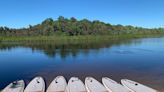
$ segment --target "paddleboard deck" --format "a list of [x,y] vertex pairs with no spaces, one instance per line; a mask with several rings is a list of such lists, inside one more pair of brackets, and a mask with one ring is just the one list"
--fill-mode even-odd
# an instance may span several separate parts
[[129,92],[125,87],[113,80],[109,78],[105,77],[101,79],[103,80],[102,81],[104,85],[109,92]]
[[129,90],[133,92],[160,92],[156,90],[146,86],[137,82],[126,79],[122,79],[121,82],[123,85],[124,86]]
[[45,92],[45,83],[42,77],[37,77],[35,78],[29,83],[24,92]]
[[3,90],[1,91],[4,92],[23,92],[25,87],[25,84],[23,80],[19,80],[21,81],[16,81],[12,83],[11,83]]
[[91,77],[87,77],[85,80],[85,84],[88,92],[108,92],[106,88],[99,82],[95,79]]
[[87,91],[84,84],[80,79],[76,77],[72,77],[69,81],[68,83],[67,92],[87,92]]
[[66,90],[67,83],[64,77],[63,76],[59,76],[55,78],[50,85],[47,90],[47,92],[65,92]]

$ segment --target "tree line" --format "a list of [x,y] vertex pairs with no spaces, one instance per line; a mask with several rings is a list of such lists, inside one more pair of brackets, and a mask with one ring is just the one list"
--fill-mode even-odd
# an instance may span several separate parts
[[58,16],[60,17],[56,20],[51,19],[53,18],[49,18],[45,20],[40,24],[34,25],[35,26],[29,25],[29,27],[28,28],[24,28],[16,29],[5,27],[0,27],[0,36],[43,36],[60,35],[67,35],[71,36],[82,35],[114,35],[131,34],[164,34],[164,28],[151,28],[153,29],[148,28],[136,27],[130,25],[126,26],[120,25],[121,24],[115,25],[110,25],[112,24],[102,22],[98,20],[91,21],[87,19],[77,20],[77,19],[73,17],[69,19],[62,16]]

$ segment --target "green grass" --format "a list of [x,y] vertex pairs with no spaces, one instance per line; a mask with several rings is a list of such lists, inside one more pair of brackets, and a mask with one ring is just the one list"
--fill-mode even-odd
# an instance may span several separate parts
[[20,42],[24,43],[25,41],[25,43],[29,42],[40,43],[42,42],[47,43],[51,43],[58,44],[62,43],[66,44],[71,43],[83,43],[87,42],[88,43],[96,42],[107,41],[112,40],[127,39],[140,38],[155,37],[159,37],[164,35],[155,34],[151,34],[149,35],[114,35],[110,36],[112,35],[108,36],[110,35],[96,36],[91,35],[85,36],[34,36],[26,37],[28,36],[24,37],[23,36],[21,37],[0,37],[0,42],[17,42],[22,43]]

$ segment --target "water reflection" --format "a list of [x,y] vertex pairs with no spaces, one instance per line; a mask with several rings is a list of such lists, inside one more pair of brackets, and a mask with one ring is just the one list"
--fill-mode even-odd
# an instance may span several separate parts
[[[139,40],[118,40],[116,41],[107,41],[91,43],[80,43],[76,44],[78,43],[61,44],[45,43],[37,43],[31,42],[25,43],[21,44],[23,43],[10,42],[6,42],[0,43],[0,50],[3,51],[9,51],[15,48],[22,47],[26,48],[30,48],[33,52],[45,52],[43,53],[49,57],[53,57],[53,58],[57,55],[55,54],[59,54],[63,59],[66,58],[66,57],[71,55],[71,56],[75,57],[79,54],[78,53],[88,54],[90,50],[96,50],[94,51],[98,53],[99,49],[104,48],[109,48],[113,46],[119,46],[123,44],[125,45],[138,44],[142,42]],[[132,53],[129,51],[119,50],[115,52],[118,53],[123,53],[121,54],[128,53]]]

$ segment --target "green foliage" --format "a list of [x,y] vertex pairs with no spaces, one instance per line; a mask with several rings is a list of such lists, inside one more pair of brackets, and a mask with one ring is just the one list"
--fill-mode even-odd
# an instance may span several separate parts
[[29,25],[29,28],[13,29],[11,29],[7,27],[0,27],[0,36],[44,36],[61,35],[67,35],[71,36],[84,35],[127,35],[127,34],[131,35],[136,34],[140,35],[151,34],[164,34],[164,28],[157,28],[151,29],[138,27],[134,27],[129,25],[130,26],[125,26],[118,24],[120,25],[113,25],[102,22],[97,20],[91,21],[90,21],[86,19],[81,20],[77,20],[77,19],[73,17],[69,19],[62,17],[64,16],[58,16],[60,17],[56,20],[51,19],[53,18],[49,18],[45,20],[40,24],[36,25],[33,26]]

